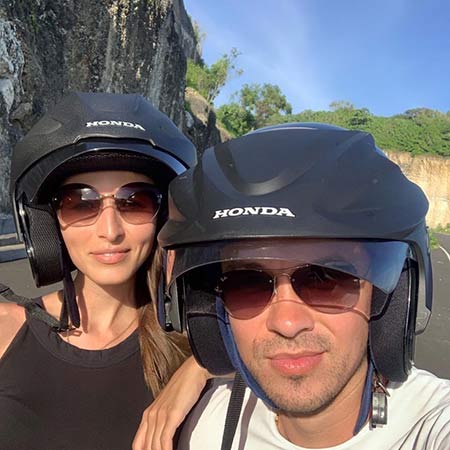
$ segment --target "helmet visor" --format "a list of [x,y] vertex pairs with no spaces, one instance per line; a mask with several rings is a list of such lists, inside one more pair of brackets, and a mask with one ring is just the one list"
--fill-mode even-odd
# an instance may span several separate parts
[[[168,251],[167,266],[167,281],[169,286],[179,277],[195,269],[215,267],[210,273],[225,272],[232,262],[233,268],[245,267],[250,262],[260,261],[262,266],[269,261],[276,261],[278,267],[292,268],[307,265],[329,269],[350,275],[356,278],[367,281],[387,294],[391,293],[397,284],[408,253],[408,244],[397,241],[341,240],[319,239],[291,239],[285,238],[275,239],[271,238],[213,242],[194,245],[183,248],[178,248]],[[381,312],[372,310],[372,315]],[[208,277],[208,270],[203,276]]]

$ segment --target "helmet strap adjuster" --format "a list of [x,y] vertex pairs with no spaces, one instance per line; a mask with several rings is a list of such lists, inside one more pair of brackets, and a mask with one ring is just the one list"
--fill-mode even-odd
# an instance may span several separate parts
[[386,388],[386,380],[375,371],[373,376],[372,383],[372,394],[371,417],[370,421],[372,428],[374,428],[387,424],[387,414],[388,406],[387,397],[390,395]]

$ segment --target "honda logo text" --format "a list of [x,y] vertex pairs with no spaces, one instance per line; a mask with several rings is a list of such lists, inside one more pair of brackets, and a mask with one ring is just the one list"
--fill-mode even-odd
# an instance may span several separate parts
[[102,120],[99,121],[87,122],[85,127],[89,127],[110,126],[118,126],[132,128],[142,130],[140,131],[145,131],[145,128],[140,125],[140,124],[122,121]]
[[296,217],[288,208],[266,207],[256,206],[258,207],[244,207],[242,208],[238,207],[229,209],[217,210],[215,212],[213,219],[216,219],[230,217],[235,217],[247,215],[254,215],[275,216]]

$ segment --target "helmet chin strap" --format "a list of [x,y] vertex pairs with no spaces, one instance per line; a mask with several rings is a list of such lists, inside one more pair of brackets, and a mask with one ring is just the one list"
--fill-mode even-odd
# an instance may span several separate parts
[[372,381],[374,374],[374,367],[372,362],[369,357],[368,368],[364,385],[363,391],[358,418],[354,429],[353,434],[356,435],[364,426],[371,412],[372,402]]
[[239,371],[244,381],[257,397],[264,401],[270,408],[278,409],[276,405],[269,399],[259,384],[247,369],[239,354],[232,331],[228,315],[220,299],[216,298],[216,310],[218,317],[219,328],[229,357],[234,368]]
[[[371,358],[369,356],[368,368],[362,396],[358,418],[353,433],[355,435],[363,428],[370,416],[371,419],[371,426],[383,425],[387,423],[387,400],[386,396],[389,395],[376,372]],[[229,357],[234,368],[239,371],[243,379],[252,392],[272,409],[279,409],[272,400],[270,400],[262,388],[249,371],[240,357],[238,349],[234,339],[228,315],[220,300],[216,298],[216,309],[220,331]]]
[[76,328],[80,328],[80,318],[78,306],[76,299],[76,295],[74,283],[71,275],[70,270],[65,257],[64,259],[63,266],[64,266],[63,289],[63,303],[61,311],[60,320],[60,329],[57,331],[64,331],[69,329],[71,325]]

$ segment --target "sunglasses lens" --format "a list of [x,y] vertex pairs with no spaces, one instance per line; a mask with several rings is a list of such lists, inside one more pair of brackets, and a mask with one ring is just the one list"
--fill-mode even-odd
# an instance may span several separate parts
[[154,188],[152,186],[145,183],[131,183],[120,188],[115,196],[117,209],[120,211],[121,215],[125,221],[131,224],[142,224],[151,222],[156,215],[159,209],[161,200],[161,194]]
[[[359,279],[351,275],[335,270],[312,265],[299,268],[290,275],[293,290],[302,301],[309,306],[321,312],[332,314],[339,313],[352,308],[356,305],[359,297],[360,285]],[[274,276],[263,271],[257,270],[236,270],[224,273],[218,284],[217,291],[230,315],[238,319],[249,319],[258,315],[266,308],[272,297],[273,291],[273,280]]]
[[298,269],[291,275],[291,282],[294,290],[301,300],[315,309],[327,313],[338,313],[350,309],[356,305],[359,295],[360,284],[358,279],[351,275],[335,270],[314,265]]
[[54,200],[54,206],[57,211],[58,219],[62,225],[85,226],[95,223],[102,207],[103,199],[114,197],[115,206],[125,221],[131,224],[139,224],[150,223],[158,212],[161,201],[161,195],[159,191],[151,185],[146,183],[131,183],[121,187],[114,195],[104,195],[103,197],[91,187],[84,185],[71,184],[63,186]]
[[273,289],[272,278],[264,272],[253,270],[235,270],[224,274],[219,283],[218,290],[226,309],[231,316],[240,319],[248,319],[256,316],[262,312],[269,302],[272,296]]
[[102,201],[96,191],[88,187],[69,187],[66,189],[62,189],[59,194],[56,205],[60,222],[66,225],[76,224],[78,226],[88,225],[94,223],[98,215]]

